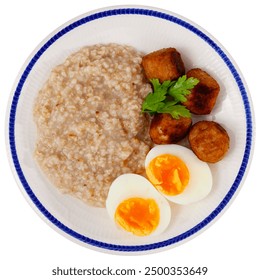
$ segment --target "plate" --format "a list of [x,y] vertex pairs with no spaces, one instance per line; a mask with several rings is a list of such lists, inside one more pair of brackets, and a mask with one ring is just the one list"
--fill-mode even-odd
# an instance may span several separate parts
[[[26,61],[16,80],[8,109],[7,128],[8,152],[11,165],[18,183],[27,200],[40,216],[52,227],[66,237],[91,249],[104,251],[109,253],[136,254],[143,254],[171,248],[189,240],[199,234],[214,222],[233,200],[241,187],[247,173],[252,156],[254,127],[250,97],[246,84],[242,75],[233,59],[219,42],[204,29],[187,19],[171,12],[151,7],[137,6],[116,6],[109,7],[84,14],[64,24],[43,40]],[[198,66],[213,75],[220,82],[221,92],[214,110],[206,119],[216,121],[222,124],[230,135],[230,149],[226,157],[220,162],[210,166],[212,171],[214,184],[213,189],[209,196],[202,201],[188,206],[174,206],[174,214],[167,230],[159,236],[138,238],[127,235],[114,227],[108,217],[106,210],[89,206],[77,199],[60,193],[56,188],[51,185],[36,164],[33,155],[36,136],[36,130],[32,115],[32,111],[34,100],[39,90],[48,77],[52,68],[64,61],[67,56],[84,46],[98,44],[114,43],[130,45],[143,52],[147,53],[161,48],[173,46],[180,51],[187,70]]]

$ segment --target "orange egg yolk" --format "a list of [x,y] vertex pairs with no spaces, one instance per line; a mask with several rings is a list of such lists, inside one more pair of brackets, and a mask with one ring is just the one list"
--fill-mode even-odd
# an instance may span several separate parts
[[189,171],[186,165],[180,158],[173,155],[168,154],[164,154],[154,158],[149,164],[146,169],[146,171],[148,178],[155,187],[161,192],[166,195],[172,196],[177,195],[183,192],[189,181],[190,176]]
[[159,223],[160,217],[160,211],[158,205],[154,199],[147,199],[135,197],[127,199],[120,203],[116,210],[115,215],[115,221],[123,228],[127,231],[132,233],[138,236],[146,236],[152,233],[157,227]]

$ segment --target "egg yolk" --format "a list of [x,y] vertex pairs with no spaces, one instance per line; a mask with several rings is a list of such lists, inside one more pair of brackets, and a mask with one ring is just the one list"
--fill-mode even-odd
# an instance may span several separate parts
[[120,203],[116,210],[115,215],[115,221],[123,228],[127,231],[132,233],[138,236],[146,236],[152,233],[157,227],[159,223],[160,217],[160,211],[158,205],[154,199],[147,199],[135,197],[127,199]]
[[151,161],[146,169],[147,175],[152,184],[160,191],[164,194],[170,196],[177,195],[183,192],[189,181],[189,171],[186,165],[180,158],[173,155],[168,154],[164,154],[156,157]]

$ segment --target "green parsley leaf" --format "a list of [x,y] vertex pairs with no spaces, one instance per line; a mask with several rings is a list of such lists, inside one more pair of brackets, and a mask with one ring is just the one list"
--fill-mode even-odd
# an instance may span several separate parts
[[185,102],[187,100],[186,95],[190,94],[190,90],[200,81],[198,79],[191,77],[187,79],[186,74],[177,80],[172,81],[168,80],[160,83],[159,79],[152,79],[150,80],[153,86],[153,92],[148,93],[148,94],[144,100],[142,106],[142,113],[146,112],[150,114],[161,113],[169,113],[174,118],[178,120],[180,116],[185,117],[190,117],[190,112],[185,106],[179,103]]
[[156,112],[159,113],[167,113],[171,114],[171,116],[175,119],[179,119],[181,117],[190,117],[191,115],[190,111],[184,106],[182,105],[170,105],[166,104],[166,106]]
[[166,94],[168,89],[175,83],[175,81],[171,81],[169,80],[165,81],[161,84],[159,80],[160,79],[152,79],[150,80],[153,86],[154,92],[161,92]]
[[162,101],[163,101],[166,99],[166,95],[169,87],[172,85],[171,81],[166,81],[161,84],[160,83],[158,79],[151,79],[151,82],[153,86],[154,92],[150,92],[146,97],[142,105],[142,112],[146,112],[155,113],[161,108],[165,105],[164,104]]
[[186,95],[190,94],[190,90],[196,85],[199,83],[199,80],[195,78],[191,77],[187,79],[187,77],[188,76],[184,75],[181,77],[169,88],[168,93],[170,96],[174,98],[174,100],[178,100],[179,102],[183,102],[187,101]]

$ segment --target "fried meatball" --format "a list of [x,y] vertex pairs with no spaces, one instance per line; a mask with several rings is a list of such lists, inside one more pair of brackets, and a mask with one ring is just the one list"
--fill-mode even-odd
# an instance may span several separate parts
[[216,102],[220,89],[218,82],[211,76],[206,72],[198,68],[196,68],[187,72],[187,78],[192,77],[199,79],[199,83],[192,89],[190,94],[187,97],[187,101],[183,103],[192,113],[200,115],[204,115],[209,114],[212,110]]
[[191,118],[185,117],[181,117],[178,119],[174,119],[170,114],[162,113],[158,113],[153,116],[150,127],[150,136],[152,140],[155,144],[170,144],[179,142],[181,140],[187,135],[190,128],[192,124],[192,122]]
[[211,121],[199,121],[191,127],[189,133],[188,138],[191,148],[196,155],[199,159],[206,162],[213,163],[220,161],[225,155],[229,148],[230,140],[229,136],[225,129],[219,124],[215,122]]
[[185,68],[180,53],[174,48],[166,48],[150,53],[146,55],[142,58],[142,65],[144,69],[147,78],[149,79],[158,78],[160,82],[168,80],[174,80],[185,74]]

